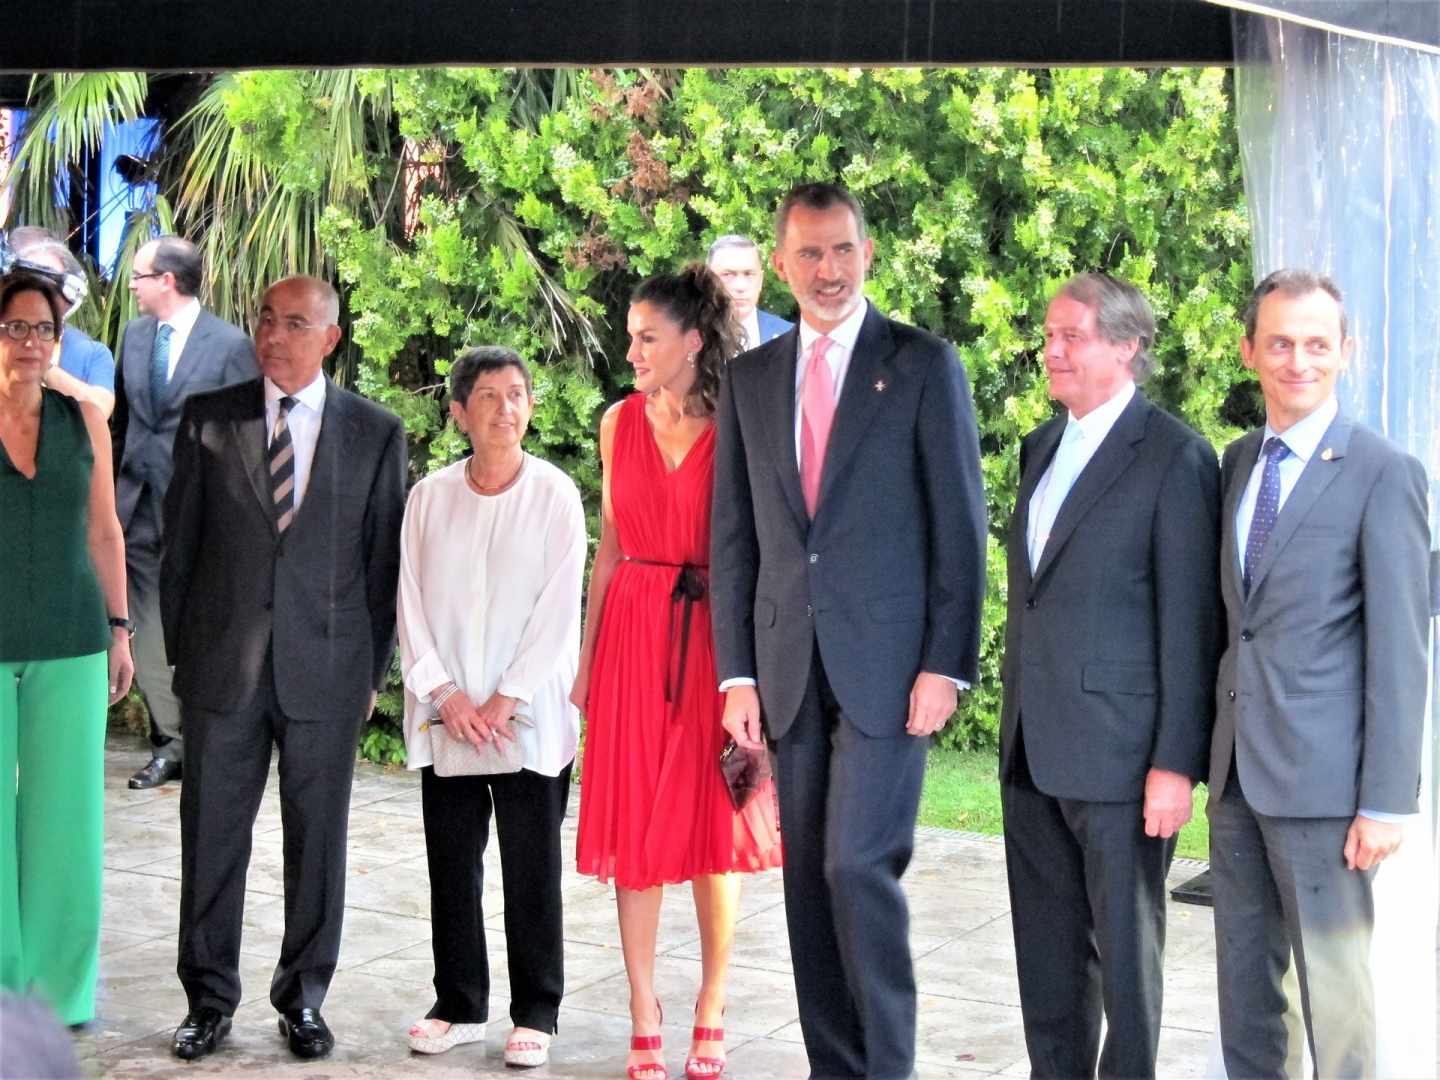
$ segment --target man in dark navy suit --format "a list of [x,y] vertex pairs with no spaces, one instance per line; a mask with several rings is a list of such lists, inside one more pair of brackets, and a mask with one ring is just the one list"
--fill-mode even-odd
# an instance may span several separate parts
[[899,880],[909,862],[929,738],[955,712],[958,688],[977,679],[986,528],[977,428],[964,370],[950,345],[918,329],[887,319],[866,302],[861,288],[873,254],[861,209],[847,190],[811,183],[791,191],[777,212],[774,266],[800,304],[801,325],[730,363],[718,411],[711,567],[717,666],[726,695],[724,726],[743,747],[759,749],[763,729],[773,743],[786,845],[785,896],[802,1029],[814,1077],[908,1078],[914,1071],[917,996],[908,944],[908,911]]
[[736,234],[720,236],[711,244],[707,258],[707,265],[720,280],[731,300],[733,309],[742,329],[742,351],[755,348],[787,332],[794,324],[776,315],[757,308],[764,281],[764,273],[757,245],[748,237]]

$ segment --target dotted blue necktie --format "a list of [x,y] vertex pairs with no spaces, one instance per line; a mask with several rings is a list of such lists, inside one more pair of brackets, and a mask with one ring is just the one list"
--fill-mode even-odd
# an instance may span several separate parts
[[1279,463],[1290,453],[1289,449],[1279,436],[1273,436],[1265,442],[1263,449],[1265,460],[1261,483],[1254,510],[1246,546],[1243,582],[1246,595],[1250,592],[1252,576],[1275,525],[1278,515],[1281,487],[1280,482]]
[[150,389],[152,404],[157,414],[162,407],[168,387],[169,373],[170,342],[173,329],[169,324],[160,323],[157,328],[152,351],[150,375]]

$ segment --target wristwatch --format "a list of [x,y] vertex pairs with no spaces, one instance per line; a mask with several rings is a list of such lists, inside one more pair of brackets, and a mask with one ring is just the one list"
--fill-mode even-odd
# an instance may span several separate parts
[[122,617],[112,617],[108,618],[108,624],[110,628],[117,628],[124,629],[130,638],[133,638],[135,634],[135,624],[131,619]]

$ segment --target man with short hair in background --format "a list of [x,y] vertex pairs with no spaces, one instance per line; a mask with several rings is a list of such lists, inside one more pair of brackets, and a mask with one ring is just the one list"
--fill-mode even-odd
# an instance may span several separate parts
[[733,310],[742,330],[742,351],[755,348],[779,336],[792,328],[794,324],[778,316],[757,308],[764,281],[764,272],[758,247],[749,237],[728,233],[716,239],[709,248],[706,264],[720,280],[731,300]]
[[186,399],[192,394],[254,378],[258,373],[253,345],[243,332],[201,308],[198,297],[202,281],[202,256],[193,243],[177,236],[163,236],[142,246],[134,258],[128,283],[142,314],[124,327],[116,378],[116,407],[112,420],[118,516],[125,533],[130,618],[135,622],[135,681],[145,698],[151,721],[152,760],[128,781],[132,789],[151,788],[182,776],[183,758],[179,704],[171,688],[172,672],[166,660],[160,614],[161,509],[171,476],[173,443]]

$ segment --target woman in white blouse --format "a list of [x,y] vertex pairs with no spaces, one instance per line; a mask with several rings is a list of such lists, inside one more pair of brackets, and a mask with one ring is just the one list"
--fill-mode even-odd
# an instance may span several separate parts
[[[577,669],[586,527],[579,492],[563,471],[522,451],[521,442],[533,409],[531,374],[522,359],[509,349],[482,346],[457,357],[451,372],[451,415],[472,444],[473,454],[419,481],[411,494],[404,519],[398,620],[405,693],[407,767],[421,770],[423,813],[431,892],[436,1004],[408,1031],[411,1049],[431,1054],[484,1038],[490,985],[481,905],[483,856],[493,805],[501,859],[513,1029],[504,1048],[507,1065],[531,1066],[545,1063],[563,991],[560,834],[579,734],[578,712],[567,699]],[[481,747],[491,740],[518,740],[523,766],[520,772],[438,777],[433,766],[430,725],[441,723],[446,734]]]

